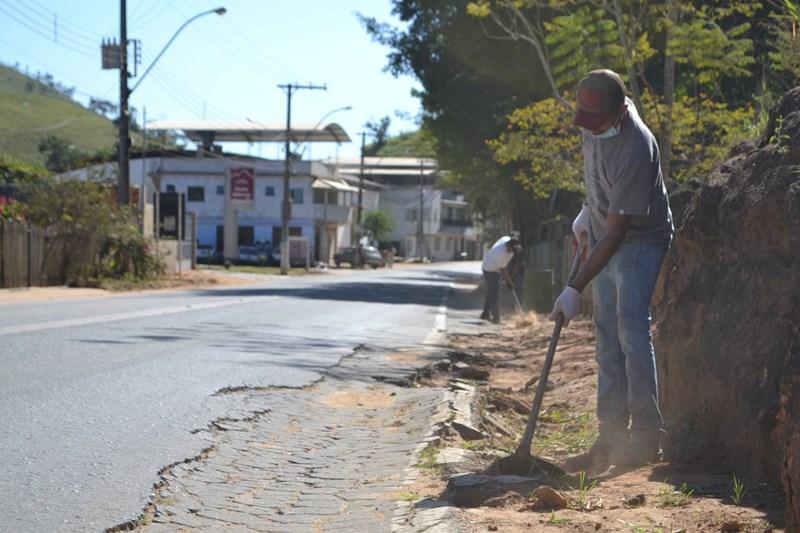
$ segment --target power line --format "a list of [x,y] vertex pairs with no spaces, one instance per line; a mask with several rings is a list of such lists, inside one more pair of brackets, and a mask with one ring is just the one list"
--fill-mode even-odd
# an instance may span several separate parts
[[52,41],[51,36],[48,35],[40,29],[33,26],[26,21],[19,18],[12,13],[4,9],[0,3],[0,11],[13,20],[35,33],[59,46],[79,54],[96,60],[98,58],[96,54],[91,54],[83,50],[74,47],[65,43]]
[[[78,29],[84,34],[88,34],[92,39],[97,40],[101,38],[101,34],[97,33],[95,30],[87,28],[73,22],[67,18],[63,18],[61,14],[57,14],[59,15],[59,21],[61,21],[68,26],[72,26]],[[38,6],[45,11],[49,11],[51,9],[49,7],[45,6],[36,0],[27,0],[30,2]]]
[[[72,42],[78,46],[91,46],[96,44],[99,38],[95,37],[90,37],[82,33],[70,29],[66,19],[59,17],[59,37],[64,38]],[[15,1],[29,12],[43,20],[40,25],[52,28],[54,24],[54,17],[58,14],[55,12],[44,12],[20,0]],[[8,6],[16,10],[21,16],[29,16],[21,11],[21,10],[6,2]]]
[[[215,27],[211,27],[209,22],[204,20],[200,23],[212,31],[203,31],[203,34],[220,48],[227,52],[227,59],[232,58],[245,68],[246,73],[254,74],[254,72],[264,74],[273,81],[278,81],[286,76],[276,72],[272,67],[258,63],[252,59],[252,51],[249,47],[245,48],[237,47],[230,39],[220,35],[217,38],[218,31]],[[183,17],[188,16],[175,5],[171,4],[172,9]],[[188,5],[184,0],[184,5]]]

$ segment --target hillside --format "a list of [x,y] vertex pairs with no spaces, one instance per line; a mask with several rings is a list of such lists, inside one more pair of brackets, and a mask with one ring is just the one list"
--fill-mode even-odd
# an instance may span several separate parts
[[115,128],[112,122],[96,113],[92,112],[58,92],[8,67],[0,65],[0,154],[9,154],[20,160],[32,163],[43,163],[38,147],[40,139],[49,133],[61,137],[83,151],[93,152],[99,149],[113,146],[115,139]]

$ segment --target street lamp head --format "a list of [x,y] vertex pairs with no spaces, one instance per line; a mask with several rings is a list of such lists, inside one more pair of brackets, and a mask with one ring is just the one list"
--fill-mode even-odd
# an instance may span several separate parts
[[214,12],[219,15],[224,15],[226,12],[227,11],[225,7],[220,7],[216,9],[215,8]]

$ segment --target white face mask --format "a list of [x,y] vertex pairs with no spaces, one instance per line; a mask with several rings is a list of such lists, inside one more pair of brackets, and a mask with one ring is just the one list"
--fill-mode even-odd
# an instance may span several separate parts
[[611,138],[619,134],[620,130],[619,124],[613,126],[607,130],[601,133],[597,134],[592,134],[594,138],[599,139],[606,139]]

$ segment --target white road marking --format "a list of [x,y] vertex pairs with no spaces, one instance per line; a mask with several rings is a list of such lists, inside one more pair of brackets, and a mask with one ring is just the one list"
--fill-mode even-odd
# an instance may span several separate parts
[[260,296],[262,297],[227,299],[227,300],[167,307],[122,313],[115,313],[98,316],[59,320],[11,326],[0,327],[0,335],[6,335],[32,332],[60,328],[64,328],[89,325],[108,322],[173,314],[192,311],[212,309],[245,303],[258,302],[274,298],[274,296]]
[[440,345],[444,339],[446,330],[447,308],[447,302],[450,291],[454,288],[455,284],[450,282],[448,285],[448,289],[443,296],[441,305],[437,308],[437,313],[434,319],[434,324],[432,329],[427,335],[423,341],[423,345]]

